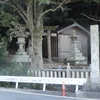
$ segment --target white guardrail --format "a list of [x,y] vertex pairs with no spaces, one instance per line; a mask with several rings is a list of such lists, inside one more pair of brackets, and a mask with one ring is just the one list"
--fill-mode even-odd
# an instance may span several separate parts
[[46,84],[59,84],[72,85],[76,85],[76,92],[78,89],[78,85],[84,85],[82,84],[86,83],[86,78],[57,78],[43,77],[31,77],[17,76],[0,76],[0,82],[15,82],[16,84],[15,88],[17,89],[18,87],[18,83],[39,83],[43,84],[43,90],[44,92],[46,88]]

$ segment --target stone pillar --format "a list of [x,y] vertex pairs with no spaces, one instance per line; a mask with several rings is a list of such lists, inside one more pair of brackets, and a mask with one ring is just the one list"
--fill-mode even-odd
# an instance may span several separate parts
[[92,25],[90,26],[91,38],[91,83],[99,83],[99,26],[97,25]]
[[48,61],[51,62],[52,61],[51,58],[51,31],[49,29],[47,32],[47,41],[48,53]]

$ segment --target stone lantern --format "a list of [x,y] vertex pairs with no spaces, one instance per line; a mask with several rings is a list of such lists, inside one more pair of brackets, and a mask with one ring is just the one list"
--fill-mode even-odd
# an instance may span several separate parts
[[73,53],[77,52],[78,48],[77,49],[77,44],[79,41],[78,40],[79,36],[75,34],[75,30],[73,30],[73,32],[71,36],[68,38],[71,38],[72,47]]
[[15,37],[19,38],[18,39],[18,41],[16,42],[19,46],[19,48],[17,52],[15,53],[18,55],[25,55],[26,53],[24,47],[24,46],[26,42],[25,41],[26,36],[27,38],[27,34],[25,32],[25,27],[21,27],[19,31],[16,33]]
[[81,37],[75,34],[75,30],[73,30],[73,32],[71,36],[68,38],[71,38],[72,48],[70,55],[68,59],[68,61],[70,61],[74,63],[76,65],[77,64],[81,64],[81,65],[85,64],[86,65],[87,64],[87,60],[86,59],[82,54],[78,48],[77,45],[78,41],[79,43],[78,38]]
[[19,47],[16,53],[16,55],[14,55],[12,61],[21,62],[30,62],[31,61],[29,57],[29,55],[27,55],[26,51],[25,53],[25,48],[24,48],[26,41],[25,43],[25,38],[29,36],[28,35],[26,31],[25,33],[25,27],[22,27],[19,29],[20,30],[15,32],[15,36],[13,36],[18,38],[18,39],[16,43],[20,46]]

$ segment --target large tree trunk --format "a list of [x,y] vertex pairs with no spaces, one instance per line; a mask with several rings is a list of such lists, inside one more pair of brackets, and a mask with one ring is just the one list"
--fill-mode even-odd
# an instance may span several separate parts
[[43,68],[43,64],[42,53],[42,41],[43,27],[43,22],[42,24],[41,19],[35,27],[34,25],[34,30],[32,35],[31,33],[32,45],[33,50],[32,53],[32,57],[31,61],[32,59],[31,64],[31,68],[35,69],[39,69]]
[[34,33],[32,37],[33,39],[33,46],[32,57],[31,61],[32,59],[31,64],[31,68],[37,69],[42,68],[43,68],[42,54],[42,37],[40,33],[38,34],[39,33]]
[[[31,63],[31,68],[36,69],[38,69],[43,68],[43,64],[42,53],[42,40],[43,26],[43,21],[42,17],[40,17],[43,12],[43,7],[41,4],[39,7],[39,2],[36,0],[32,1],[34,0],[30,0],[29,2],[28,0],[27,7],[27,25],[29,28],[31,35],[32,44],[32,48]],[[34,7],[34,11],[33,9]]]

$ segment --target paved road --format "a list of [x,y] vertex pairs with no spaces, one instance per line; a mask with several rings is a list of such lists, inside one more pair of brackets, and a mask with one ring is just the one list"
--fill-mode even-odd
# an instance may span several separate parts
[[54,95],[47,94],[43,93],[45,94],[35,93],[31,91],[23,90],[25,91],[21,90],[8,89],[4,89],[0,88],[0,100],[94,100],[92,99],[82,99],[74,97],[65,97]]

